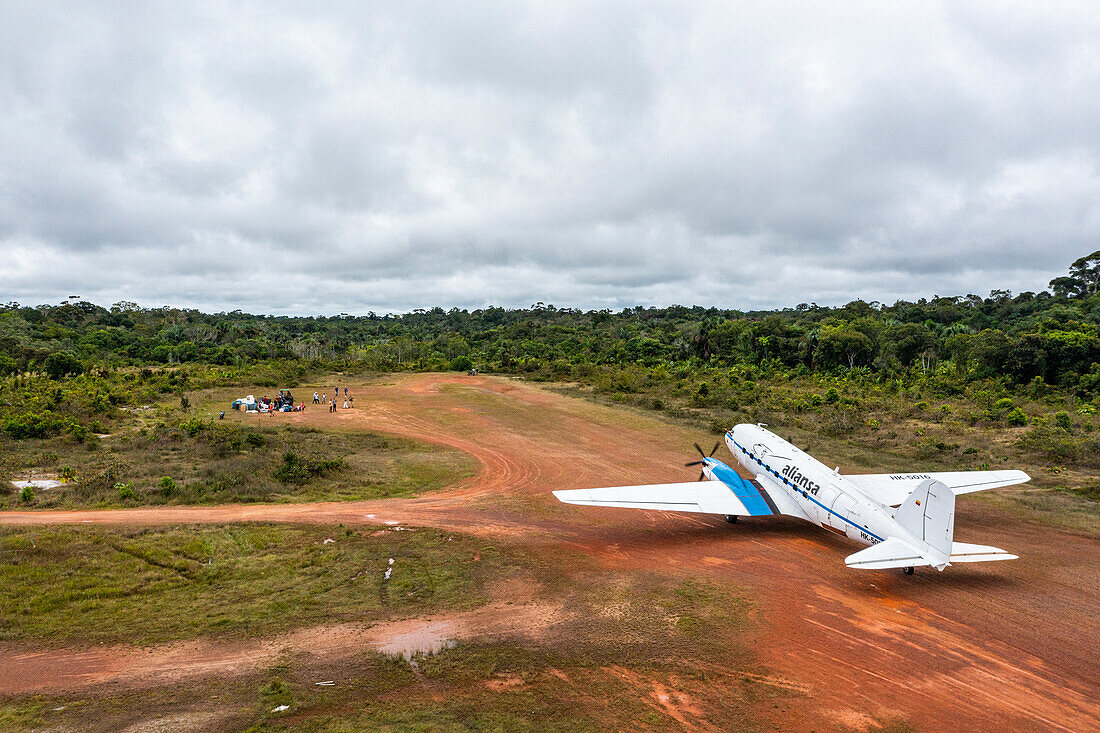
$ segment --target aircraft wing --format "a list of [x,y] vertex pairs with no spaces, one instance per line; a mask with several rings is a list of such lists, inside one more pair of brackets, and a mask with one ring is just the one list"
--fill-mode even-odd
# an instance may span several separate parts
[[1002,470],[1000,471],[978,471],[882,474],[844,475],[844,479],[852,483],[870,498],[886,506],[897,507],[923,480],[932,479],[944,483],[957,495],[997,488],[1023,483],[1030,480],[1030,476],[1023,471],[1015,470]]
[[599,506],[746,516],[761,516],[779,513],[769,497],[762,489],[747,481],[737,487],[736,492],[722,481],[697,481],[692,482],[585,489],[560,490],[552,492],[563,503]]

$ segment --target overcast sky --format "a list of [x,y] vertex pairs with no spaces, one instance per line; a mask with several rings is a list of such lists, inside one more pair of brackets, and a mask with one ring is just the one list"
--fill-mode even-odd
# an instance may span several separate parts
[[421,307],[527,306],[538,301],[583,308],[678,304],[754,308],[974,293],[1041,290],[1075,258],[1100,248],[1100,13],[1095,3],[798,3],[412,2],[362,3],[73,3],[7,0],[0,5],[0,300],[39,305],[75,295],[106,305],[119,301],[271,313],[399,312]]

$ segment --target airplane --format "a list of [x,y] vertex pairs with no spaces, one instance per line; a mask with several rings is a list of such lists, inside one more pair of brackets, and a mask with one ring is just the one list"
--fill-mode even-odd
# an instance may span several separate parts
[[732,467],[713,457],[720,443],[707,455],[696,443],[701,459],[684,465],[702,467],[699,480],[692,482],[553,491],[558,500],[570,504],[718,514],[734,524],[740,516],[794,516],[868,546],[844,558],[848,567],[860,569],[902,568],[908,576],[919,566],[930,566],[942,571],[951,564],[1017,559],[1016,555],[995,547],[953,541],[955,499],[957,495],[1029,482],[1029,475],[1019,470],[842,475],[759,424],[738,424],[725,434],[725,442],[734,457],[755,479],[745,480]]

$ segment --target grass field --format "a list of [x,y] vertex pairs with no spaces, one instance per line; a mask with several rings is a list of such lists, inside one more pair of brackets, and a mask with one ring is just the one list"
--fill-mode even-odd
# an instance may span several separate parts
[[[412,531],[251,524],[220,527],[184,527],[132,530],[55,527],[0,529],[0,640],[32,642],[49,645],[122,642],[143,644],[211,635],[240,638],[268,635],[298,626],[345,621],[367,622],[439,610],[471,607],[486,601],[485,583],[509,575],[501,554],[487,544],[468,537],[423,529]],[[389,558],[394,558],[392,578],[384,580]]]
[[[9,486],[0,495],[0,508],[110,507],[173,504],[347,500],[404,497],[437,490],[473,475],[478,465],[465,453],[408,439],[366,432],[320,431],[312,428],[260,422],[257,426],[199,421],[193,433],[186,427],[139,428],[95,441],[93,450],[62,438],[37,441],[12,441],[6,458],[10,475],[56,477],[71,468],[75,481],[59,488],[37,491],[28,502]],[[290,476],[280,473],[290,453],[304,463],[304,468]]]

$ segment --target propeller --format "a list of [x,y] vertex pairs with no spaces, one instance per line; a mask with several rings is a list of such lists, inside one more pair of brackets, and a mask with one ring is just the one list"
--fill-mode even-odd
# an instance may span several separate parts
[[704,453],[702,448],[695,442],[691,445],[693,445],[703,460],[684,463],[684,466],[704,466],[706,459],[714,455],[720,445],[720,441],[716,443],[709,453]]

